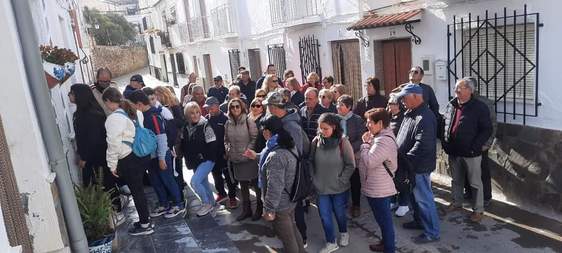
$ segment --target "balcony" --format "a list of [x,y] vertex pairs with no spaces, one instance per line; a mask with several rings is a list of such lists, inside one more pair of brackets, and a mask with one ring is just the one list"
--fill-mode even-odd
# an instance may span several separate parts
[[196,17],[192,18],[188,24],[188,28],[191,32],[190,41],[192,41],[209,38],[210,36],[208,22],[207,16],[198,16],[200,17]]
[[172,47],[171,41],[168,33],[160,31],[159,33],[158,31],[158,35],[160,38],[161,44],[165,47],[169,48]]
[[271,15],[271,21],[273,26],[279,26],[285,24],[291,24],[300,22],[305,23],[304,19],[320,15],[320,11],[319,0],[269,0]]
[[222,37],[235,36],[237,33],[236,24],[232,21],[235,21],[234,14],[233,10],[229,4],[225,4],[212,9],[211,8],[210,14],[211,12],[211,18],[213,25],[213,37]]

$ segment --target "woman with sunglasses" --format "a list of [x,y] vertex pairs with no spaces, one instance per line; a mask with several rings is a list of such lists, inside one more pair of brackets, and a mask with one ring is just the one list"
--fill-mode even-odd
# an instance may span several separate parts
[[327,112],[336,113],[337,111],[336,107],[335,102],[333,99],[334,95],[331,90],[327,89],[323,89],[319,91],[320,106],[324,108]]
[[[242,213],[237,218],[237,222],[250,217],[255,221],[261,218],[263,206],[261,199],[261,192],[257,186],[258,166],[256,161],[243,156],[243,153],[248,149],[254,150],[256,139],[258,134],[258,130],[254,121],[249,118],[245,103],[239,98],[231,99],[228,105],[228,119],[225,125],[225,147],[226,153],[234,179],[240,182],[241,188]],[[256,194],[256,211],[252,217],[252,213],[249,189],[252,185]]]
[[[251,102],[250,107],[250,111],[248,117],[251,121],[255,122],[256,126],[260,126],[260,121],[264,118],[265,114],[265,110],[263,105],[262,103],[263,99],[257,98],[256,98]],[[263,149],[265,146],[266,141],[262,134],[261,130],[258,127],[258,133],[255,146],[255,150],[259,151]]]
[[262,89],[268,94],[273,91],[280,87],[278,77],[272,74],[267,74],[262,84],[261,89]]
[[264,90],[260,88],[261,89],[257,89],[255,93],[255,98],[258,98],[265,99],[267,95],[267,92]]

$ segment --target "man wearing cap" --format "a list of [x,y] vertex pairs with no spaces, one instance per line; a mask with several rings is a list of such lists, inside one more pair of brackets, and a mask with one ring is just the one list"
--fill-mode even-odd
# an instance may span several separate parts
[[[218,155],[212,173],[218,195],[216,199],[216,203],[221,203],[227,200],[227,195],[228,197],[228,201],[226,205],[226,208],[233,209],[239,206],[236,197],[236,183],[232,181],[226,168],[227,166],[227,162],[225,158],[225,149],[224,145],[218,145]],[[225,129],[225,124],[228,118],[219,108],[219,100],[215,97],[208,97],[205,102],[204,108],[209,112],[205,117],[215,133],[218,143],[224,143]],[[228,188],[228,195],[225,190],[225,180]]]
[[484,206],[483,185],[481,177],[482,172],[481,163],[483,146],[485,145],[492,133],[492,125],[490,115],[490,111],[485,103],[473,96],[475,89],[475,84],[467,78],[458,81],[455,86],[455,93],[456,97],[449,102],[445,116],[445,128],[444,137],[442,142],[444,150],[448,155],[449,161],[452,171],[452,189],[453,201],[447,209],[451,212],[461,210],[463,201],[463,190],[466,178],[468,180],[475,196],[472,203],[473,211],[470,217],[470,221],[478,223],[483,218]]
[[239,86],[241,91],[246,97],[249,102],[253,101],[255,94],[256,87],[256,83],[255,82],[251,80],[250,73],[248,70],[244,69],[239,72],[240,74],[240,80],[234,84],[238,86]]
[[130,80],[130,84],[126,86],[126,87],[123,93],[124,97],[128,99],[129,97],[134,91],[142,89],[145,85],[143,81],[142,75],[136,74],[132,76]]
[[[297,109],[288,109],[282,94],[278,91],[274,91],[270,92],[262,104],[267,107],[268,112],[280,118],[283,123],[283,128],[290,134],[294,141],[299,154],[307,156],[310,143],[307,137],[300,124],[301,118]],[[300,200],[295,207],[295,221],[304,243],[306,245],[307,236],[306,232],[307,228],[304,215],[305,211],[305,204]]]
[[414,207],[414,221],[403,224],[403,227],[407,229],[422,229],[424,232],[413,240],[418,244],[433,242],[440,239],[440,235],[439,220],[432,190],[430,175],[436,166],[436,146],[437,122],[434,114],[425,103],[423,97],[423,88],[419,85],[410,83],[404,86],[397,96],[401,98],[406,111],[399,131],[396,140],[399,147],[399,152],[405,155],[414,166],[415,176],[415,185],[412,191],[412,203]]
[[209,97],[216,97],[220,103],[223,103],[228,93],[228,89],[227,88],[223,86],[223,80],[221,76],[217,76],[215,77],[214,78],[214,86],[209,88],[207,95]]

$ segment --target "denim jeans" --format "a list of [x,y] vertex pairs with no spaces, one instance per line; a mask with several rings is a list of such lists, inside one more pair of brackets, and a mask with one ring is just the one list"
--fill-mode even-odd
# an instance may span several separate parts
[[205,161],[198,166],[195,171],[194,175],[193,175],[190,183],[195,192],[199,197],[203,204],[207,204],[214,205],[215,202],[213,194],[213,190],[211,189],[210,184],[208,180],[208,176],[211,172],[214,166],[214,162],[210,161]]
[[395,236],[393,224],[392,216],[390,208],[390,204],[392,196],[388,197],[380,198],[373,198],[367,197],[368,202],[370,206],[376,221],[380,228],[382,235],[382,242],[384,246],[384,253],[395,253]]
[[333,221],[332,214],[335,214],[337,223],[338,223],[339,232],[343,233],[347,232],[347,215],[346,213],[349,193],[350,192],[347,191],[337,194],[318,195],[318,206],[319,214],[321,219],[325,234],[326,241],[330,243],[335,243],[335,237]]
[[440,238],[439,220],[435,203],[434,198],[431,187],[430,173],[426,173],[420,174],[416,173],[415,178],[416,184],[412,191],[414,210],[414,219],[424,227],[424,235],[432,239],[436,239]]
[[150,163],[149,170],[149,180],[157,195],[158,199],[160,205],[164,207],[168,207],[170,202],[176,206],[182,206],[181,194],[176,180],[174,176],[174,170],[172,154],[169,150],[166,155],[166,164],[167,168],[164,170],[159,169],[159,163],[158,158],[152,159]]

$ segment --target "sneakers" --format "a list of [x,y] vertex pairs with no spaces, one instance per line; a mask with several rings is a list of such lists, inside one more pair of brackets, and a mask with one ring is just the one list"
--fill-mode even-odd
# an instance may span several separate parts
[[153,233],[154,233],[154,226],[152,223],[146,224],[140,224],[139,222],[135,222],[131,228],[129,229],[128,233],[133,236],[142,235],[149,235]]
[[320,250],[319,253],[328,253],[333,252],[339,249],[339,248],[338,244],[334,243],[326,243],[325,247]]
[[402,217],[406,215],[409,211],[409,207],[407,206],[399,206],[396,211],[395,214],[398,217]]
[[157,206],[157,207],[153,209],[154,210],[150,213],[150,217],[155,218],[167,213],[169,208],[168,208],[161,206]]
[[304,241],[303,239],[303,248],[305,248],[305,250],[308,246],[306,238]]
[[349,245],[349,241],[350,237],[348,232],[344,233],[342,233],[340,234],[340,238],[339,245],[343,247],[345,247]]
[[171,218],[178,216],[178,215],[186,212],[186,210],[184,206],[173,206],[168,210],[164,216],[164,217],[168,219]]
[[234,209],[238,208],[239,204],[237,199],[235,198],[229,198],[228,202],[226,207],[229,209]]
[[204,216],[208,214],[213,210],[213,206],[209,204],[203,204],[199,210],[197,212],[197,216],[200,217]]
[[229,199],[225,196],[218,195],[215,200],[215,201],[217,204],[221,204],[225,201]]
[[431,238],[425,235],[426,234],[421,234],[413,239],[413,242],[416,244],[425,244],[434,242],[439,241],[439,238]]
[[121,212],[114,212],[112,216],[111,215],[112,219],[114,226],[115,227],[117,227],[124,223],[126,221],[126,217],[123,213],[123,211]]
[[470,216],[470,220],[475,223],[479,223],[483,218],[484,214],[481,212],[473,212]]

